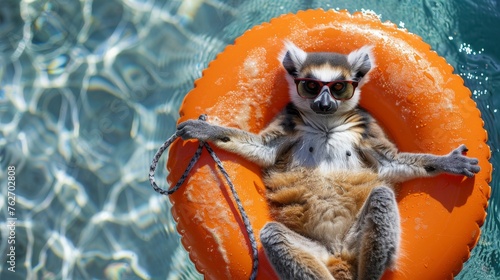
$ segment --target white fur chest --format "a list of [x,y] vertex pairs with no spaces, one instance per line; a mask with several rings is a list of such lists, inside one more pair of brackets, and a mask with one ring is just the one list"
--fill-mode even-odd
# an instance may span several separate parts
[[359,133],[349,129],[351,126],[347,123],[331,128],[300,125],[296,127],[298,134],[297,143],[293,151],[292,166],[304,166],[312,168],[318,168],[323,172],[327,172],[350,169],[357,169],[363,166],[355,149],[355,145],[360,142],[361,136]]

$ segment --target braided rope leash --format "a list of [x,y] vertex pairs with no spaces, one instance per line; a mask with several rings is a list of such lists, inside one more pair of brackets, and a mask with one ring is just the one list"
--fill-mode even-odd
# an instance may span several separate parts
[[[163,195],[168,195],[172,194],[179,189],[179,188],[184,182],[201,155],[203,148],[205,148],[213,159],[226,180],[236,203],[249,238],[252,250],[252,271],[250,277],[251,280],[255,279],[257,274],[259,261],[258,256],[257,244],[253,230],[249,219],[238,195],[228,173],[223,166],[221,161],[215,153],[208,143],[200,141],[197,149],[184,172],[176,184],[171,189],[163,189],[157,185],[154,176],[159,160],[164,152],[179,136],[177,132],[162,144],[156,153],[150,166],[149,175],[149,180],[151,185],[155,191]],[[206,115],[202,115],[198,118],[201,120],[206,121]]]

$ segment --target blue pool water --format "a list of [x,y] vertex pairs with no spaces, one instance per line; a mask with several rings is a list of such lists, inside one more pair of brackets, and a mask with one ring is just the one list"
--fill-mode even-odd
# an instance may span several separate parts
[[[180,103],[209,61],[246,30],[281,14],[311,8],[362,10],[372,10],[382,18],[419,35],[452,65],[471,90],[485,121],[494,166],[500,166],[500,41],[500,2],[489,0],[354,1],[182,0],[62,0],[56,1],[0,0],[0,279],[200,279],[179,242],[167,199],[152,191],[147,179],[149,165],[155,151],[174,130]],[[457,279],[500,279],[500,175],[495,169],[487,218],[479,242]],[[16,196],[15,213],[15,273],[8,270],[9,230],[6,221],[9,217],[7,185],[9,165],[15,167]],[[160,170],[155,177],[165,183],[166,170]]]

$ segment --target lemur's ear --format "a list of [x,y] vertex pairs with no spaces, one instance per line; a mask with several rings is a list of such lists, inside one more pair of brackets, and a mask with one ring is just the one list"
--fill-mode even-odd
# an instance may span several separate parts
[[286,40],[285,44],[285,48],[282,55],[281,54],[282,59],[281,60],[284,67],[289,74],[294,77],[297,77],[298,73],[300,70],[307,56],[307,53],[292,43]]
[[356,78],[359,79],[363,78],[370,70],[374,65],[374,61],[372,51],[373,46],[368,45],[362,47],[359,49],[352,52],[348,55],[348,61],[351,66]]

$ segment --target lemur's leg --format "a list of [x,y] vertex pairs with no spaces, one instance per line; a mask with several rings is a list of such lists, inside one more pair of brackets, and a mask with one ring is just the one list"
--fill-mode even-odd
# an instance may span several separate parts
[[373,189],[367,199],[360,212],[356,222],[350,230],[346,238],[346,249],[351,250],[359,254],[357,279],[380,279],[384,272],[388,268],[395,268],[400,238],[400,221],[398,208],[394,193],[390,188],[383,186]]
[[300,235],[278,222],[269,222],[262,229],[260,235],[261,242],[268,258],[281,279],[299,279],[304,280],[311,279],[334,279],[327,268],[325,264],[328,260],[330,255],[326,248],[318,243]]

